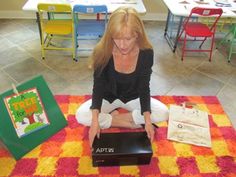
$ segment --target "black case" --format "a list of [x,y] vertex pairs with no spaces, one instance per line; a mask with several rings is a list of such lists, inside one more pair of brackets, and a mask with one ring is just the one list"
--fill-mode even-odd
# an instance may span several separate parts
[[128,165],[134,165],[149,164],[153,153],[152,150],[150,141],[148,137],[147,136],[146,132],[125,132],[121,133],[104,133],[100,134],[100,138],[98,140],[96,137],[93,143],[93,147],[92,156],[93,166],[105,166]]

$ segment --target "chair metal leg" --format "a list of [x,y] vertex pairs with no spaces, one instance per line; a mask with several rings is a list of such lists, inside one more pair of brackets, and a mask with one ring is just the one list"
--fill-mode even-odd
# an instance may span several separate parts
[[228,61],[230,64],[231,57],[233,52],[233,48],[234,38],[233,36],[233,39],[231,39],[229,52],[228,57]]
[[185,53],[186,42],[187,38],[186,40],[187,36],[185,32],[184,37],[184,41],[182,51],[182,55],[181,59],[183,62],[183,58]]
[[209,62],[211,62],[212,54],[214,42],[214,33],[212,37],[211,46],[210,53]]
[[206,36],[200,45],[199,44],[199,48],[200,50],[202,46],[205,41],[206,41],[207,37]]
[[226,42],[229,35],[233,32],[233,27],[224,37],[218,44],[216,48],[217,48]]
[[236,52],[233,52],[233,48],[235,41],[233,40],[236,40],[235,37],[236,39],[236,25],[234,25],[233,28],[232,32],[233,30],[233,34],[230,45],[230,49],[228,59],[229,64],[231,59],[232,53],[234,53]]
[[[230,41],[230,45],[227,59],[228,61],[229,64],[231,59],[232,53],[234,53],[236,52],[233,52],[233,49],[234,44],[236,39],[235,40],[236,36],[236,25],[234,25],[230,30],[224,37],[217,46],[218,47],[222,45],[227,41],[229,40]],[[229,36],[232,35],[230,40]]]

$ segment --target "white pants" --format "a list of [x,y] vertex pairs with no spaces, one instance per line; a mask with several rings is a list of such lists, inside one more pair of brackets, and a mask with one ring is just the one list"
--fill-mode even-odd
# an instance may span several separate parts
[[[118,108],[122,108],[127,110],[132,113],[133,120],[135,124],[143,124],[145,123],[143,114],[141,116],[141,111],[139,98],[138,98],[125,103],[124,103],[118,99],[117,99],[111,103],[103,99],[101,110],[99,114],[99,124],[102,129],[105,129],[111,127],[112,117],[109,113]],[[151,119],[152,123],[154,123],[164,121],[168,119],[169,114],[167,106],[162,103],[159,101],[153,98],[151,98],[151,111],[152,111],[151,115]],[[76,116],[77,122],[86,126],[90,126],[91,125],[92,115],[90,108],[92,101],[91,99],[84,103],[77,109]]]

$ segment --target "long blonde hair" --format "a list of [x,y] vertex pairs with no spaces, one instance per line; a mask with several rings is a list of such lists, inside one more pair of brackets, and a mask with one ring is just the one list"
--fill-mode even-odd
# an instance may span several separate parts
[[92,60],[94,69],[102,71],[103,69],[107,64],[112,55],[112,50],[114,45],[113,38],[122,35],[122,30],[125,26],[130,28],[132,33],[136,33],[138,37],[137,38],[138,45],[140,49],[152,49],[152,45],[149,41],[145,32],[144,26],[142,21],[138,15],[137,11],[133,8],[127,7],[121,7],[117,9],[111,14],[111,15],[105,32],[103,36],[96,46],[95,47],[90,59]]

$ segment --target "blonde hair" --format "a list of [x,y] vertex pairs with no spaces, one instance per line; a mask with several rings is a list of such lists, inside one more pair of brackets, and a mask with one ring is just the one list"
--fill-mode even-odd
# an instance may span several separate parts
[[113,40],[114,37],[120,37],[122,34],[122,30],[125,26],[131,29],[131,33],[135,34],[136,32],[137,36],[137,39],[138,45],[140,49],[152,49],[152,45],[149,41],[145,32],[144,26],[142,21],[138,15],[137,11],[135,9],[128,7],[120,7],[111,14],[106,30],[103,36],[96,46],[95,47],[90,59],[92,60],[94,69],[102,71],[109,61],[112,55],[112,51],[114,43]]

